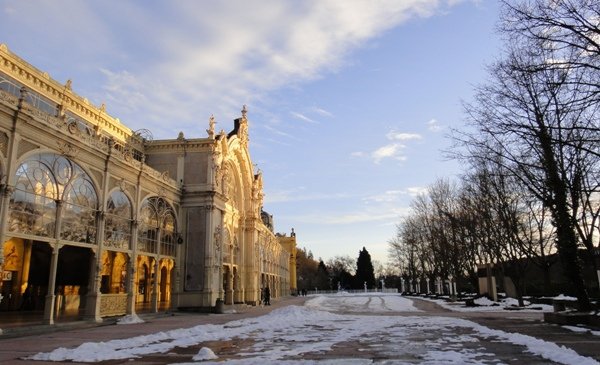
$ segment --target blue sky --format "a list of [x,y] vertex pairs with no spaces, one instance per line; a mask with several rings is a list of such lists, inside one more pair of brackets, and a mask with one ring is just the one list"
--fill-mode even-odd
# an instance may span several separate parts
[[180,130],[189,138],[205,137],[210,115],[215,115],[218,129],[230,130],[244,103],[249,107],[251,156],[265,180],[265,210],[274,215],[276,231],[289,233],[294,226],[300,247],[304,247],[325,260],[341,254],[356,258],[363,245],[377,261],[386,262],[387,242],[395,235],[396,226],[414,196],[438,178],[455,176],[461,170],[456,162],[446,160],[441,151],[450,144],[446,136],[450,127],[461,127],[463,119],[461,101],[470,99],[473,85],[485,81],[485,66],[499,54],[499,40],[494,28],[499,13],[496,1],[441,0],[201,1],[21,1],[1,0],[0,43],[5,43],[11,51],[60,82],[72,79],[73,90],[97,105],[106,104],[107,112],[134,130],[147,127],[157,139],[176,138]]

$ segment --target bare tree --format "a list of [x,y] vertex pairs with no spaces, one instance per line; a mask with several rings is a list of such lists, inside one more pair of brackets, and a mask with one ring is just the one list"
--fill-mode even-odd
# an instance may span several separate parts
[[[553,58],[552,50],[546,52],[538,50],[532,53],[522,45],[512,45],[504,60],[498,62],[490,68],[491,82],[477,88],[475,102],[466,106],[469,120],[477,132],[468,134],[468,138],[460,139],[471,148],[471,158],[479,158],[476,154],[485,151],[484,157],[495,156],[505,170],[516,178],[550,210],[556,230],[556,244],[566,275],[570,279],[582,310],[590,310],[589,298],[582,278],[580,265],[577,254],[578,240],[573,197],[577,195],[581,179],[577,166],[593,165],[597,168],[598,160],[587,158],[590,154],[581,154],[581,149],[591,151],[598,148],[581,135],[593,133],[594,114],[590,112],[589,104],[582,103],[581,95],[589,92],[589,86],[571,82],[577,69],[571,69],[564,65],[539,67]],[[585,146],[580,149],[573,146]]]
[[[502,0],[503,8],[500,25],[501,32],[506,35],[510,43],[527,44],[530,49],[537,49],[539,53],[552,53],[552,67],[566,70],[564,83],[570,85],[578,90],[578,97],[572,102],[581,104],[583,109],[593,116],[588,124],[579,124],[573,127],[573,133],[577,134],[577,138],[562,141],[583,155],[599,156],[598,107],[600,100],[600,18],[600,2],[593,0],[532,0],[515,2],[506,0]],[[600,228],[599,224],[600,206],[597,195],[599,190],[598,171],[595,165],[577,163],[594,157],[584,156],[573,162],[578,179],[572,181],[579,186],[571,186],[571,200],[577,221],[576,229],[582,243],[591,257],[590,262],[595,266],[600,286],[600,271],[594,259],[594,243],[599,240],[594,236]],[[547,58],[535,66],[538,68],[547,68]]]
[[537,200],[533,199],[526,187],[522,185],[520,180],[506,172],[502,165],[495,160],[489,160],[484,164],[478,163],[476,169],[469,180],[477,198],[485,208],[484,218],[490,222],[481,221],[476,224],[483,225],[488,228],[483,248],[486,252],[486,256],[492,258],[501,269],[503,274],[511,279],[520,306],[524,305],[523,297],[525,290],[527,269],[532,263],[537,264],[542,262],[542,258],[549,252],[549,242],[553,231],[548,227],[546,210],[542,208]]
[[327,261],[327,265],[329,272],[333,289],[340,288],[348,288],[352,286],[353,280],[353,276],[356,271],[356,260],[348,255],[343,256],[336,256],[332,258]]
[[582,79],[574,78],[575,83],[583,82],[590,87],[589,92],[580,96],[588,98],[597,98],[600,91],[600,86],[597,82],[600,70],[600,3],[595,0],[534,0],[516,1],[502,0],[503,5],[499,27],[501,32],[506,35],[510,43],[523,44],[528,44],[539,50],[551,50],[554,55],[553,62],[555,66],[579,70],[578,74],[583,75]]

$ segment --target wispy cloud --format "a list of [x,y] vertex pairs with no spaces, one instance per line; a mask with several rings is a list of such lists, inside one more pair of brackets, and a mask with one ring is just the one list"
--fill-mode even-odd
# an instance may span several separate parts
[[443,128],[436,119],[431,119],[431,120],[427,122],[427,124],[428,130],[434,132],[438,132],[442,130]]
[[291,112],[290,114],[297,119],[310,123],[314,124],[318,123],[318,122],[300,113],[296,112]]
[[428,190],[428,188],[426,187],[409,187],[408,189],[407,187],[407,191],[410,196],[414,197],[418,195],[425,194]]
[[393,220],[398,218],[399,215],[393,212],[389,212],[377,214],[373,214],[364,212],[356,212],[358,213],[340,214],[341,215],[329,214],[325,215],[316,213],[314,214],[300,215],[293,217],[297,222],[311,224],[334,225],[352,224],[369,222]]
[[266,124],[262,126],[264,128],[270,132],[277,135],[295,139],[297,140],[298,139],[294,137],[288,133],[285,132],[270,125]]
[[405,161],[407,157],[402,154],[402,151],[406,146],[398,143],[391,144],[385,145],[377,149],[370,154],[374,162],[377,164],[381,163],[382,159],[391,158],[401,161]]
[[328,111],[318,107],[314,107],[313,109],[312,107],[312,111],[322,116],[329,117],[333,117],[333,115],[332,113]]
[[[268,93],[281,87],[303,83],[343,67],[349,54],[374,38],[412,18],[427,17],[444,11],[455,4],[457,0],[410,0],[364,1],[328,0],[309,2],[267,0],[262,2],[230,0],[200,3],[185,0],[167,3],[121,2],[116,6],[97,1],[82,2],[70,1],[63,7],[57,7],[54,1],[13,2],[3,8],[6,24],[20,24],[16,21],[27,21],[27,28],[35,30],[32,35],[45,33],[46,49],[69,49],[66,59],[57,61],[98,66],[97,60],[110,58],[99,73],[104,77],[102,91],[87,96],[97,103],[106,102],[108,111],[133,128],[148,128],[160,134],[171,134],[167,127],[174,122],[184,130],[197,130],[198,121],[214,114],[218,119],[227,120],[238,116],[242,104],[249,104],[251,117],[253,103],[257,103]],[[323,109],[314,111],[324,117],[329,113]],[[163,135],[158,137],[171,138],[175,136]]]
[[407,157],[404,153],[404,151],[408,146],[404,143],[399,142],[408,142],[422,139],[421,134],[403,132],[392,130],[386,134],[386,139],[393,142],[392,143],[388,143],[368,153],[361,151],[357,151],[350,153],[354,157],[360,157],[369,156],[375,164],[380,164],[385,159],[391,159],[399,161],[406,161]]
[[369,196],[362,199],[367,203],[395,203],[404,199],[411,198],[427,191],[427,187],[409,187],[405,189],[393,190],[389,190],[379,194]]
[[384,225],[398,223],[398,219],[409,211],[409,207],[397,207],[393,208],[382,209],[378,212],[372,211],[358,210],[354,212],[339,214],[333,212],[325,213],[321,211],[310,214],[297,215],[292,217],[287,217],[292,219],[297,222],[309,224],[322,225],[340,225],[379,222],[380,225]]
[[422,136],[418,134],[412,133],[405,133],[392,130],[385,136],[390,140],[404,141],[411,140],[418,140],[422,139]]
[[340,193],[334,194],[309,192],[304,188],[300,187],[295,189],[275,191],[269,191],[265,192],[265,204],[280,203],[290,202],[307,201],[313,201],[339,199],[344,199],[347,195]]

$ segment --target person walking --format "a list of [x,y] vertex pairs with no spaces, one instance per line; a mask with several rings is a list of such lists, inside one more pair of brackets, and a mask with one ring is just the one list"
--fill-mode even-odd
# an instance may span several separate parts
[[270,290],[268,286],[266,286],[264,290],[264,304],[266,305],[270,305]]

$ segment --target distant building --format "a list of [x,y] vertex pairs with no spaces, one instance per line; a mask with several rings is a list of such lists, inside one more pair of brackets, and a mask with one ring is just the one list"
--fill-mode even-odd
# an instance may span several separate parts
[[260,299],[260,288],[269,285],[272,297],[288,295],[293,284],[291,257],[295,256],[295,246],[280,242],[273,232],[272,216],[265,222],[263,214],[263,177],[254,171],[248,149],[248,120],[245,106],[230,133],[214,131],[215,121],[211,116],[205,138],[186,138],[181,132],[175,140],[153,140],[148,130],[133,131],[106,113],[104,105],[98,108],[73,92],[70,80],[64,86],[8,51],[6,45],[0,45],[0,192],[1,292],[0,311],[43,309],[45,323],[53,323],[57,317],[71,315],[98,320],[102,317],[130,313],[143,309],[154,311],[165,308],[211,309],[220,298],[225,304],[240,303],[256,304]]
[[298,287],[297,286],[297,249],[296,234],[293,228],[289,237],[284,234],[277,233],[276,235],[280,245],[289,253],[289,266],[290,288],[292,294],[297,294]]

